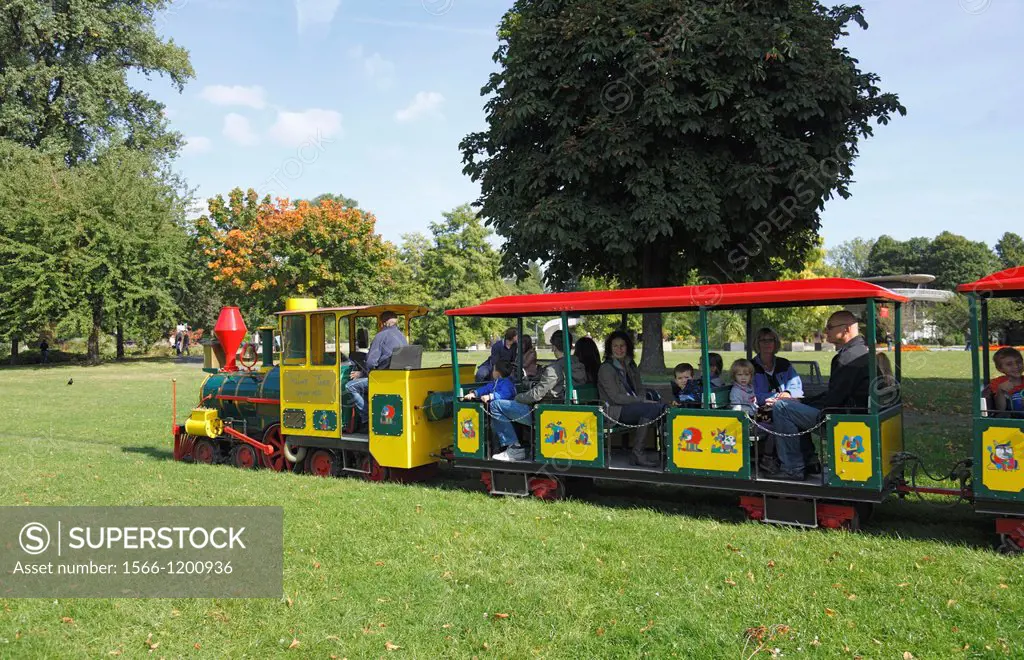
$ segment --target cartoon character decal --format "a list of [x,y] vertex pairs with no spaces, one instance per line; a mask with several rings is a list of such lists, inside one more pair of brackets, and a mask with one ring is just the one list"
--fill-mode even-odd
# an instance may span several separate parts
[[987,449],[991,465],[987,468],[1003,471],[1014,471],[1018,470],[1019,466],[1018,460],[1014,458],[1013,445],[1009,442],[997,444],[994,447],[990,446]]
[[699,446],[702,439],[702,433],[700,429],[691,427],[683,430],[680,435],[677,447],[678,451],[699,452],[703,451]]
[[466,439],[472,439],[477,436],[473,421],[470,417],[463,420],[460,428],[461,436]]
[[384,425],[388,425],[392,424],[395,416],[395,408],[391,405],[384,405],[381,410],[380,423]]
[[841,461],[853,463],[864,463],[863,459],[861,455],[864,451],[863,440],[862,436],[858,435],[851,437],[845,434],[841,444],[842,452]]
[[727,434],[724,429],[719,429],[714,432],[714,438],[711,453],[728,454],[733,454],[738,453],[736,446],[736,440],[735,436]]
[[564,425],[560,422],[552,422],[547,424],[546,428],[551,431],[550,435],[545,438],[543,442],[551,444],[565,444],[567,433]]
[[590,445],[589,433],[587,431],[587,426],[586,422],[582,422],[577,426],[576,431],[577,437],[574,444],[581,445]]

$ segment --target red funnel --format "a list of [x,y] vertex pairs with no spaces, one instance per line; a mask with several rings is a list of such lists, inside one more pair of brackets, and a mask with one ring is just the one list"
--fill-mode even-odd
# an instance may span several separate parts
[[224,306],[221,311],[214,330],[225,356],[224,371],[237,371],[238,368],[235,363],[235,357],[238,349],[247,332],[245,324],[238,307]]

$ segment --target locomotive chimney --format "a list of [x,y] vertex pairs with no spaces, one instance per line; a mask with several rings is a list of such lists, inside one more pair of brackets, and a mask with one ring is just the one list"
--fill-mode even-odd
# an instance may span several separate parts
[[238,307],[230,306],[224,306],[221,311],[214,329],[215,333],[224,352],[225,358],[224,371],[239,371],[235,362],[236,354],[241,343],[247,333],[247,329]]

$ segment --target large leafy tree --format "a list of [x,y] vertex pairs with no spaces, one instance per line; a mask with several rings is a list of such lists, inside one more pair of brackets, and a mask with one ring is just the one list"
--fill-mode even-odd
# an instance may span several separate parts
[[220,293],[226,303],[236,305],[260,320],[283,308],[285,298],[296,295],[316,297],[324,304],[374,304],[390,299],[397,289],[397,249],[375,232],[376,217],[361,209],[342,205],[326,197],[314,205],[304,201],[294,204],[285,199],[259,199],[255,191],[235,188],[226,200],[220,195],[209,200],[209,213],[195,220],[196,248],[200,251],[210,277],[209,284]]
[[[721,281],[776,274],[778,265],[797,268],[813,246],[825,201],[836,194],[846,198],[860,139],[872,134],[872,122],[886,123],[894,113],[906,113],[895,94],[881,92],[876,74],[861,71],[851,53],[837,44],[851,22],[867,27],[860,6],[826,6],[819,1],[623,0],[518,0],[502,21],[494,60],[500,67],[483,88],[489,129],[468,135],[461,144],[466,173],[481,184],[480,212],[506,241],[502,258],[505,273],[519,272],[534,259],[545,263],[548,283],[559,288],[585,275],[615,276],[624,286],[658,286],[682,281],[692,268]],[[650,369],[664,365],[660,341],[644,348],[642,367]],[[645,318],[644,336],[661,336],[660,314]]]
[[1024,241],[1019,234],[1011,232],[1005,232],[995,246],[996,251],[1002,268],[1010,268],[1024,265]]
[[104,144],[124,136],[129,146],[153,153],[174,154],[182,137],[168,128],[161,103],[128,85],[128,73],[166,75],[179,91],[194,74],[186,50],[156,35],[153,17],[169,4],[166,0],[9,0],[0,4],[0,136],[31,147],[42,147],[63,154],[70,164],[94,154]]
[[865,275],[871,276],[886,275],[895,275],[926,272],[925,259],[931,245],[931,239],[924,237],[915,237],[902,242],[888,235],[882,235],[874,243],[869,253]]
[[[442,221],[430,223],[431,237],[413,233],[405,236],[402,249],[403,259],[416,275],[417,287],[412,295],[421,297],[411,301],[429,306],[431,313],[418,324],[416,341],[431,349],[450,345],[447,319],[443,310],[472,306],[490,298],[513,293],[513,288],[499,276],[500,256],[488,240],[492,234],[467,203],[442,214]],[[458,320],[458,339],[462,347],[475,342],[489,340],[502,332],[507,325],[506,321],[483,318],[471,318]]]
[[936,276],[935,287],[952,290],[959,284],[973,281],[998,269],[998,259],[989,246],[981,241],[971,241],[962,236],[947,231],[941,233],[932,240],[924,257],[923,264],[925,271]]
[[865,276],[868,270],[870,255],[875,242],[874,239],[865,239],[858,237],[839,244],[833,248],[827,249],[826,261],[828,265],[834,268],[839,275],[844,277],[859,278]]

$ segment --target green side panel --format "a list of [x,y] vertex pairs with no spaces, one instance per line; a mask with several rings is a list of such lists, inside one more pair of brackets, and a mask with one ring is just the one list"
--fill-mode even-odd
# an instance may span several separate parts
[[375,413],[372,419],[373,433],[386,436],[399,436],[403,435],[404,403],[401,396],[396,394],[378,394],[372,396],[371,410]]
[[[847,488],[862,488],[868,490],[880,491],[883,483],[881,437],[879,419],[877,415],[863,414],[829,414],[826,426],[826,437],[824,445],[825,460],[829,470],[828,486]],[[863,433],[853,433],[842,436],[850,439],[837,450],[835,435],[840,424],[853,424],[860,428],[865,427],[870,435],[870,440],[863,438]],[[845,479],[840,477],[841,471],[852,469],[862,469],[870,475],[864,479]],[[863,455],[865,444],[870,450],[870,458],[865,461]]]
[[740,411],[690,408],[676,408],[670,410],[665,418],[666,448],[666,465],[669,472],[694,476],[750,480],[750,426],[746,415]]
[[[454,405],[453,426],[455,435],[453,444],[455,456],[461,458],[484,459],[486,455],[486,449],[488,441],[488,418],[483,409],[483,405],[479,402],[464,402],[456,401]],[[467,444],[477,447],[472,451],[464,451]]]
[[282,426],[285,428],[304,429],[306,425],[306,414],[304,410],[300,409],[284,409],[282,415]]
[[579,403],[595,403],[599,401],[599,392],[597,384],[578,384],[574,386],[576,397],[576,401]]
[[[606,456],[604,439],[604,417],[599,406],[553,404],[541,404],[534,409],[534,462],[564,467],[574,466],[596,468],[606,468]],[[568,457],[569,454],[579,455],[581,451],[593,455],[592,460],[583,460]],[[553,450],[564,455],[556,457],[549,457],[544,454]],[[585,426],[584,422],[593,417],[594,424]]]
[[313,429],[321,431],[335,431],[338,427],[338,417],[336,412],[331,410],[315,410],[313,416]]
[[[1024,436],[1012,432],[1016,429],[1020,434],[1024,434],[1024,419],[1004,418],[981,418],[974,419],[973,428],[974,449],[973,474],[973,489],[976,497],[980,499],[1014,502],[1024,502],[1024,491],[1012,489],[1019,487],[1024,490],[1024,469],[1020,462],[1024,457]],[[989,484],[997,480],[1011,482],[1011,490],[992,489]],[[997,434],[1003,436],[1000,440],[992,441],[991,436]]]

